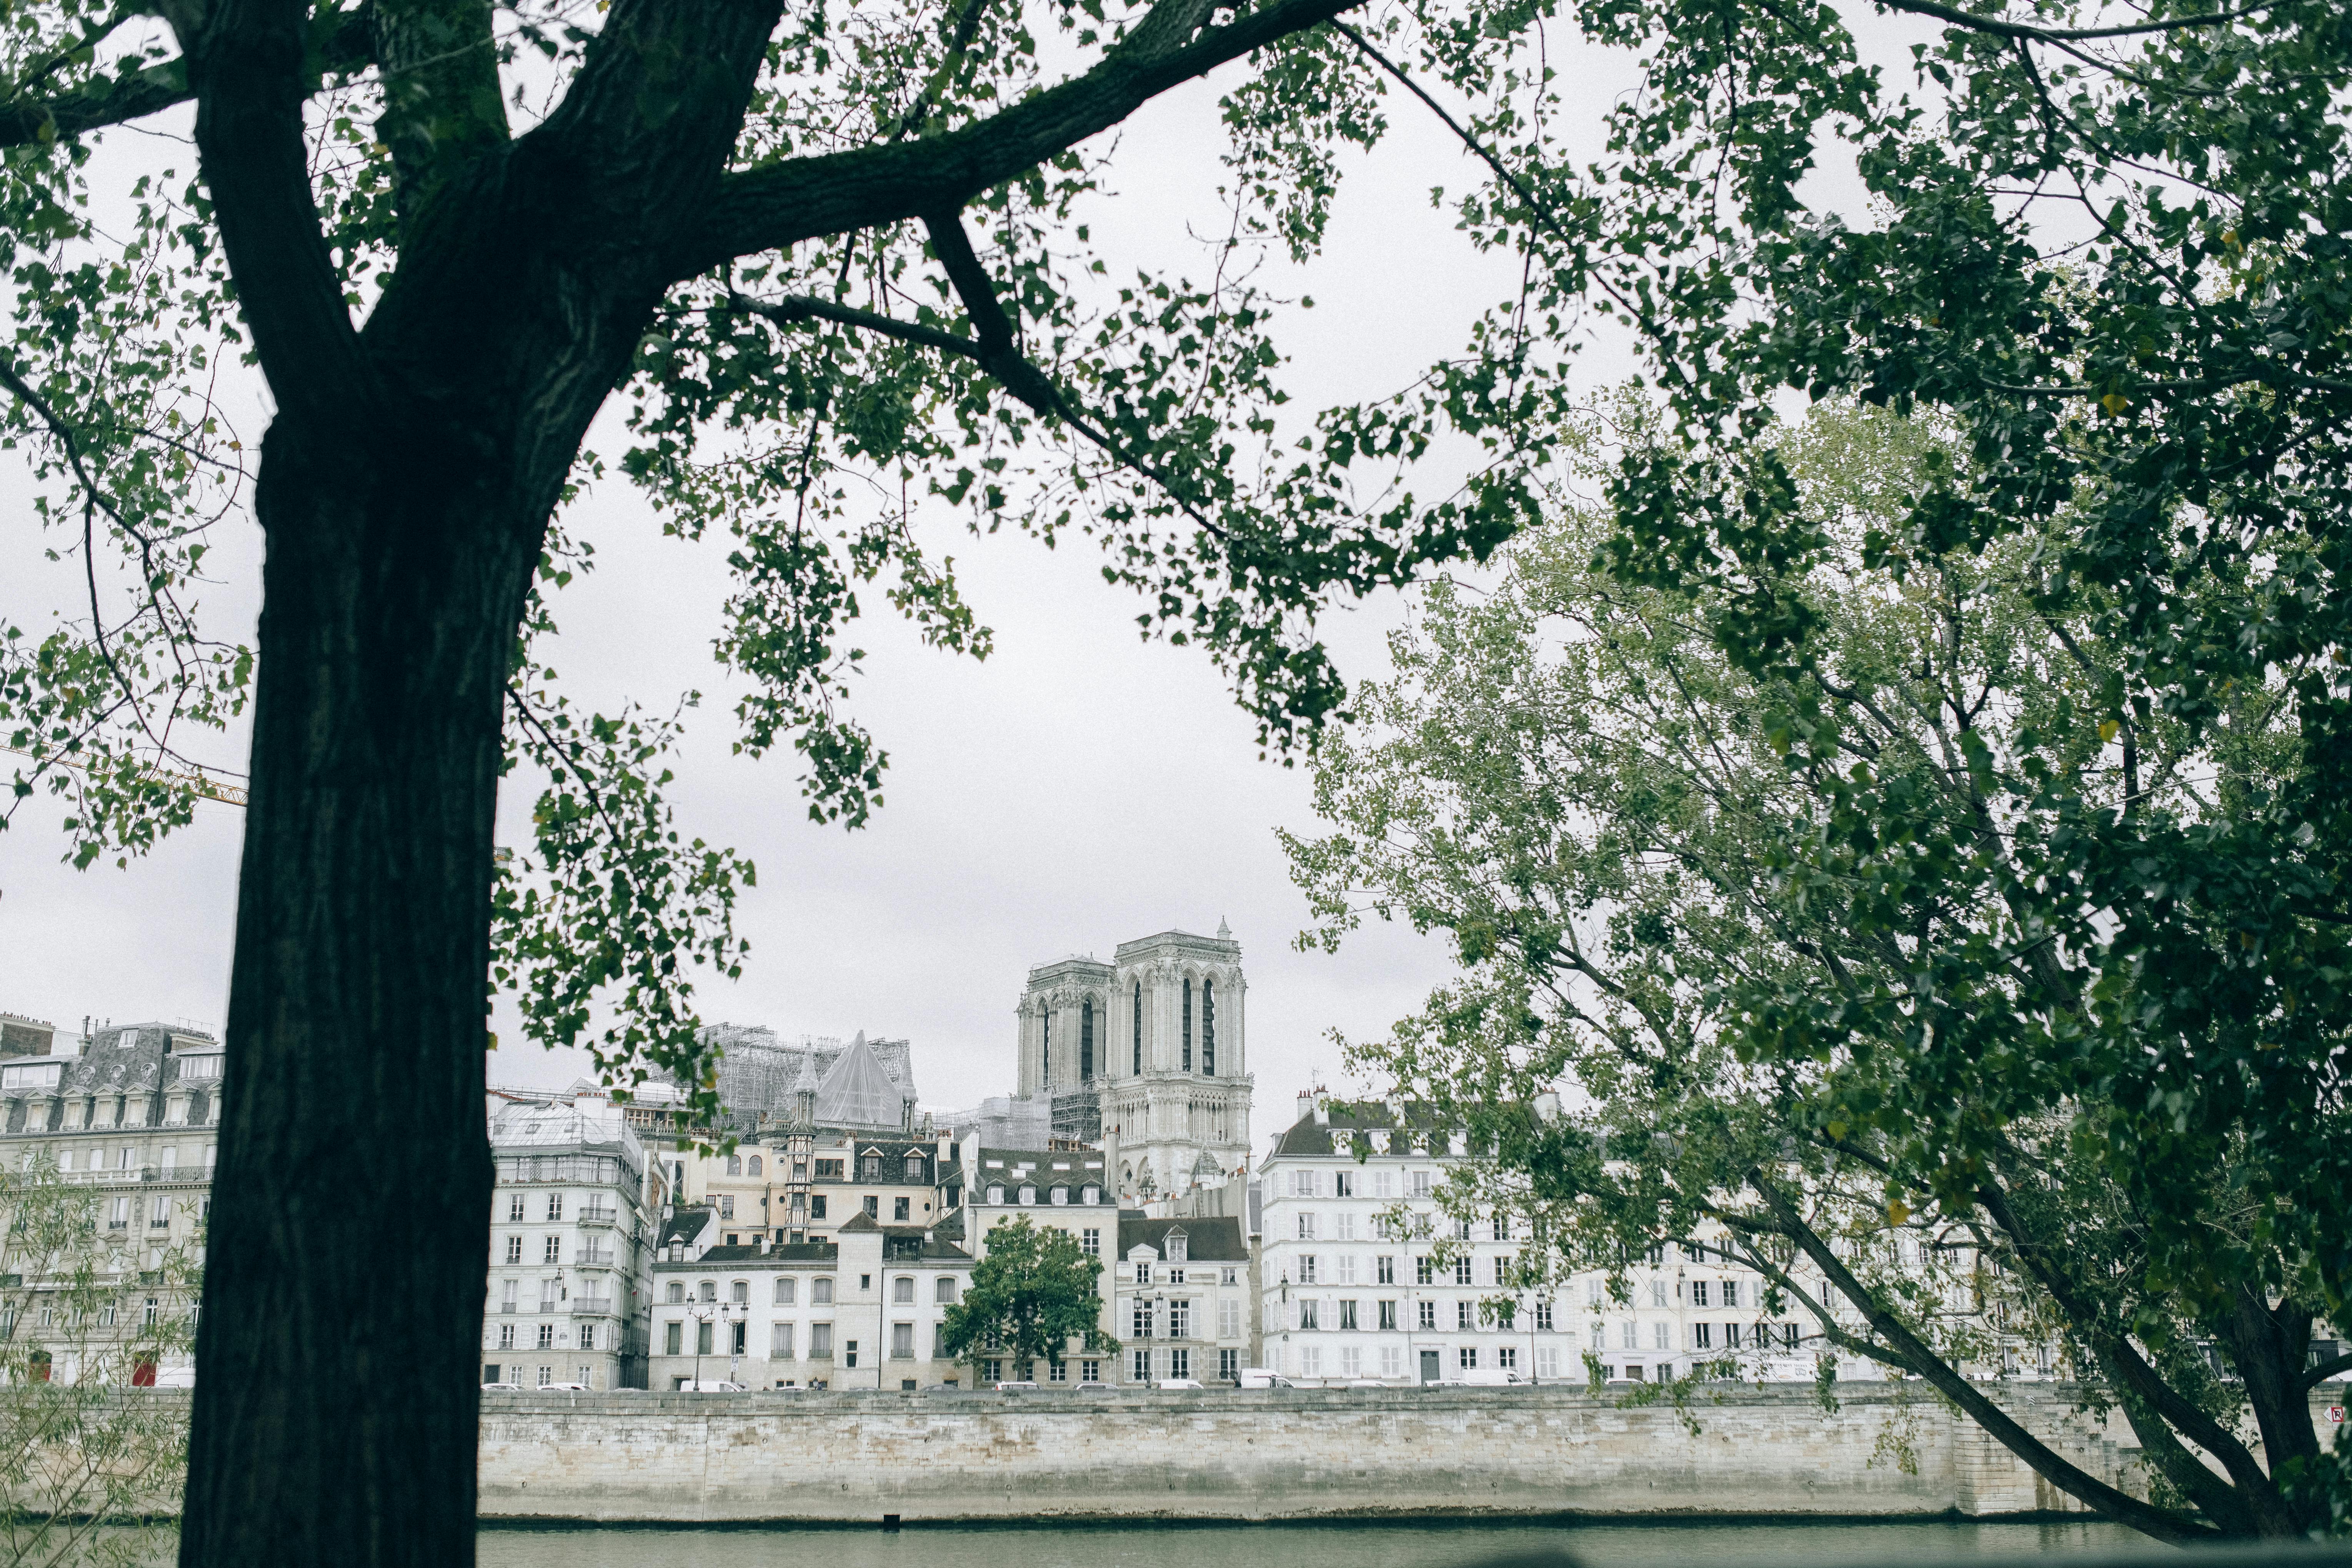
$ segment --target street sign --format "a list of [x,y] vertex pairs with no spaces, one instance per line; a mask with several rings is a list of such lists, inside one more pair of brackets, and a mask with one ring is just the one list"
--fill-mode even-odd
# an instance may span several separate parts
[[2341,1405],[2330,1405],[2326,1411],[2327,1419],[2332,1424],[2340,1425],[2344,1423],[2346,1416],[2345,1407]]

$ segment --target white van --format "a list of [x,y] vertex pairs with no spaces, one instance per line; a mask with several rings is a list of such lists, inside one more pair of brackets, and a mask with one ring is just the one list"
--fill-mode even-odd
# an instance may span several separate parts
[[1269,1369],[1258,1368],[1244,1368],[1238,1373],[1238,1386],[1244,1389],[1287,1388],[1295,1386],[1291,1380]]
[[1473,1368],[1463,1371],[1457,1378],[1449,1381],[1455,1386],[1483,1387],[1529,1386],[1531,1381],[1512,1369],[1492,1368]]
[[673,1391],[681,1392],[727,1393],[746,1392],[746,1385],[737,1382],[723,1380],[697,1380],[687,1378],[677,1380]]

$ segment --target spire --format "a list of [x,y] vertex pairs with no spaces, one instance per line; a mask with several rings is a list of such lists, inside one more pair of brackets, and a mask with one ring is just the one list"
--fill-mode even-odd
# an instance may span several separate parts
[[1224,917],[1221,915],[1220,924],[1216,933],[1217,938],[1221,940],[1231,940],[1232,934],[1228,924]]

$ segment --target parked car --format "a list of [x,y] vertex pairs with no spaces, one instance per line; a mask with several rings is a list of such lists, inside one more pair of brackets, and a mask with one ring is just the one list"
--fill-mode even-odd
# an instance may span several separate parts
[[1102,1382],[1081,1382],[1072,1386],[1076,1391],[1093,1393],[1112,1391],[1114,1385]]
[[[483,1392],[522,1392],[524,1385],[512,1382],[500,1381],[485,1384],[481,1385]],[[161,1382],[161,1374],[159,1374],[159,1386]]]
[[746,1391],[746,1385],[737,1382],[723,1380],[707,1380],[682,1379],[676,1384],[675,1391],[683,1392],[707,1392],[728,1393]]
[[1170,1378],[1160,1380],[1156,1386],[1162,1391],[1202,1391],[1205,1387],[1201,1382],[1189,1378]]
[[996,1391],[1004,1392],[1036,1391],[1040,1385],[1034,1381],[999,1381],[993,1386]]
[[1377,1389],[1387,1386],[1382,1381],[1373,1378],[1356,1378],[1347,1382],[1344,1385],[1349,1388]]
[[569,1382],[565,1383],[552,1383],[541,1385],[541,1392],[593,1392],[591,1385],[583,1383]]
[[1239,1373],[1238,1386],[1244,1389],[1289,1388],[1295,1386],[1291,1380],[1269,1369],[1258,1368],[1245,1368]]
[[195,1369],[192,1366],[166,1367],[156,1371],[152,1386],[169,1389],[193,1389],[195,1379]]

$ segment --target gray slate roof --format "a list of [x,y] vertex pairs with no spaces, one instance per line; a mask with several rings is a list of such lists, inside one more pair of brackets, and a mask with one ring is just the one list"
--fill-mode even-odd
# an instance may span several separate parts
[[1131,1248],[1140,1244],[1154,1247],[1163,1261],[1168,1259],[1167,1233],[1179,1230],[1186,1236],[1189,1263],[1240,1264],[1248,1260],[1239,1220],[1230,1217],[1175,1219],[1122,1218],[1119,1223],[1117,1257],[1123,1260]]

